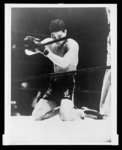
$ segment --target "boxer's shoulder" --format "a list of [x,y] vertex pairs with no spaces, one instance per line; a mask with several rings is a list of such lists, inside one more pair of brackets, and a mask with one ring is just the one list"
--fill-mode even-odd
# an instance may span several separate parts
[[77,46],[78,46],[78,42],[71,38],[68,38],[67,41],[67,46],[74,46],[72,47]]

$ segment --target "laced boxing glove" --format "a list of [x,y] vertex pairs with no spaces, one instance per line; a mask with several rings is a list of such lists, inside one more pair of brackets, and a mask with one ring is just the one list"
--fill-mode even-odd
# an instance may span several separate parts
[[40,41],[41,43],[40,39],[30,36],[26,36],[24,39],[24,43],[25,49],[31,50],[32,52],[36,52],[35,48],[36,49],[37,48],[41,51],[43,52],[44,51],[44,47],[45,46],[41,45]]
[[24,39],[25,52],[27,55],[31,55],[39,53],[41,53],[46,56],[49,52],[49,49],[47,49],[51,46],[50,45],[46,46],[42,45],[44,44],[53,40],[54,39],[48,38],[44,39],[41,43],[40,39],[38,39],[34,37],[30,36],[26,36]]

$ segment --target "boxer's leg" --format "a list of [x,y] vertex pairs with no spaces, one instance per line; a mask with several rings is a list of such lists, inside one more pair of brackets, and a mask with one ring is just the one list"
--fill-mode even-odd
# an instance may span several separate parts
[[60,114],[59,112],[61,120],[66,121],[70,121],[74,120],[78,118],[83,118],[84,116],[84,111],[80,109],[75,109],[74,106],[73,101],[68,99],[62,99],[61,101],[60,110]]
[[[33,116],[35,120],[42,120],[50,117],[55,114],[55,111],[52,112],[54,113],[50,112],[56,107],[56,104],[53,102],[48,100],[42,99],[40,99],[38,103],[36,105],[32,113],[32,117]],[[48,114],[49,113],[51,114]]]

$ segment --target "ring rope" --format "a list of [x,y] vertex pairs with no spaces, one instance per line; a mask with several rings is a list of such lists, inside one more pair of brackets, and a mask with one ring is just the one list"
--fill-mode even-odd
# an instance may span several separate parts
[[74,71],[67,72],[61,73],[52,73],[40,75],[32,76],[25,78],[27,79],[14,80],[11,82],[22,82],[32,80],[44,78],[53,76],[57,77],[56,76],[71,75],[78,73],[92,72],[95,71],[103,70],[107,69],[111,69],[111,66],[101,66],[101,67],[87,68],[81,69]]

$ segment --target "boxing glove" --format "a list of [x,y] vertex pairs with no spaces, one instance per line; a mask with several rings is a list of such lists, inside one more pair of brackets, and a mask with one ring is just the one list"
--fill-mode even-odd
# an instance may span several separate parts
[[36,52],[35,49],[37,48],[41,51],[43,52],[44,51],[44,47],[45,46],[41,45],[40,41],[41,43],[40,39],[30,36],[26,36],[24,39],[24,43],[25,49],[32,50],[30,51]]
[[50,50],[52,45],[51,44],[47,45],[44,45],[47,43],[53,41],[53,39],[51,38],[47,38],[41,41],[38,39],[31,36],[26,36],[24,39],[25,53],[28,55],[33,55],[39,53],[40,53],[46,56],[47,54],[48,56],[49,50]]

